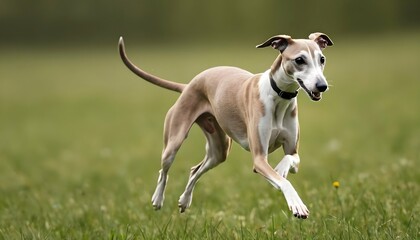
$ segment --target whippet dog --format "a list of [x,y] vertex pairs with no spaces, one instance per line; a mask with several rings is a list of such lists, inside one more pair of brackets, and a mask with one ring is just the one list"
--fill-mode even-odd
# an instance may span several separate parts
[[[195,122],[201,128],[206,138],[206,155],[203,161],[191,168],[189,179],[185,189],[179,199],[180,212],[184,212],[191,204],[194,187],[198,180],[204,173],[225,161],[231,148],[232,139],[245,149],[251,152],[253,160],[253,170],[261,175],[278,190],[282,191],[289,208],[296,217],[305,219],[309,216],[309,211],[290,182],[286,179],[289,172],[296,173],[300,162],[298,153],[299,129],[297,103],[296,97],[301,87],[313,101],[319,101],[323,92],[329,88],[323,73],[326,59],[321,50],[334,44],[327,35],[322,33],[311,33],[308,39],[293,39],[289,36],[283,35],[274,36],[256,47],[261,48],[269,46],[281,52],[269,70],[259,74],[253,74],[241,68],[221,66],[208,69],[200,73],[187,84],[176,83],[154,76],[135,66],[126,56],[123,38],[119,39],[119,52],[124,63],[131,71],[145,80],[161,87],[181,93],[174,105],[170,108],[166,116],[164,126],[164,144],[157,186],[152,198],[153,207],[157,210],[163,206],[165,188],[168,180],[168,172],[182,143],[186,138],[191,127]],[[282,146],[285,156],[274,169],[268,164],[267,155]]]

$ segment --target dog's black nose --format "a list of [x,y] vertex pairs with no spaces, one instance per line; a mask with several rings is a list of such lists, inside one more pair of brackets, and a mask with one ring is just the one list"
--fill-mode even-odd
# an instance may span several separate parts
[[327,90],[328,86],[324,83],[322,83],[318,82],[317,84],[316,82],[316,88],[321,92],[325,92]]

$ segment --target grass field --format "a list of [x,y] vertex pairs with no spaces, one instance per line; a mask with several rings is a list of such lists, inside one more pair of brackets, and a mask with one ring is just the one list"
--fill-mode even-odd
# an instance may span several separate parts
[[[420,80],[416,72],[419,68],[420,34],[410,33],[397,38],[393,35],[371,38],[335,39],[335,46],[325,51],[328,61],[325,74],[332,86],[320,103],[311,102],[303,92],[299,96],[301,135],[300,153],[301,159],[300,173],[288,177],[312,213],[307,220],[295,219],[287,209],[283,196],[260,176],[253,173],[251,155],[235,144],[227,161],[205,175],[197,185],[191,208],[184,214],[178,213],[177,202],[187,182],[190,167],[201,161],[204,155],[204,138],[198,128],[194,127],[171,169],[164,208],[160,211],[153,211],[150,201],[156,182],[160,165],[163,120],[166,112],[178,95],[156,87],[138,79],[123,66],[117,54],[116,42],[108,47],[54,48],[15,47],[1,50],[0,63],[0,239],[420,239],[420,171],[418,166],[420,159]],[[271,50],[257,50],[252,47],[258,43],[225,46],[213,44],[189,46],[159,45],[138,45],[126,38],[127,52],[134,62],[155,74],[175,81],[186,82],[203,69],[218,65],[235,65],[258,73],[269,67],[277,54]],[[283,155],[281,149],[270,156],[270,164],[276,165]],[[337,189],[331,184],[338,180],[341,186]]]

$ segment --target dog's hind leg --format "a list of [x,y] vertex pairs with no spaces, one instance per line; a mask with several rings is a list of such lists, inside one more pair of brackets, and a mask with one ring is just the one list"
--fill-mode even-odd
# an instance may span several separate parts
[[164,194],[168,177],[168,172],[171,166],[180,147],[186,138],[191,127],[195,119],[194,112],[189,112],[183,111],[178,108],[174,106],[169,110],[165,120],[164,133],[164,148],[162,153],[161,164],[161,170],[159,171],[159,175],[156,188],[154,193],[152,197],[152,204],[155,210],[158,210],[162,207],[164,199]]
[[191,171],[188,182],[184,191],[179,200],[179,204],[180,212],[184,212],[191,204],[193,192],[195,185],[199,179],[204,173],[220,164],[220,163],[224,162],[230,150],[231,144],[231,140],[224,132],[220,127],[213,116],[209,114],[204,114],[198,118],[196,122],[200,126],[204,133],[207,141],[206,146],[206,155],[203,161],[197,165],[191,168]]

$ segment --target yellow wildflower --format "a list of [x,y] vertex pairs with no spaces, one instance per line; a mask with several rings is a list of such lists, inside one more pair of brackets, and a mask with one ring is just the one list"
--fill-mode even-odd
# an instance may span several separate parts
[[340,184],[338,181],[334,181],[333,183],[333,187],[338,188],[339,188]]

